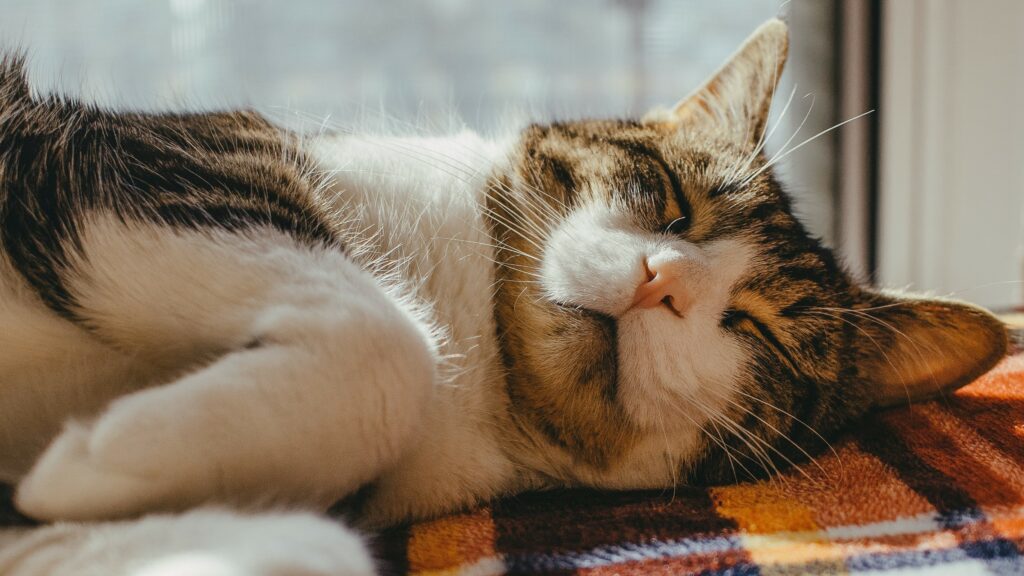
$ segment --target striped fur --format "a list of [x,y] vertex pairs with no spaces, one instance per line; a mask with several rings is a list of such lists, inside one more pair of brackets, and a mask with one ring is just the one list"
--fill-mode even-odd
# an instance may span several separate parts
[[73,248],[80,244],[79,232],[83,220],[96,212],[109,212],[123,218],[178,227],[233,229],[270,226],[308,243],[338,244],[335,232],[311,193],[319,183],[292,137],[252,112],[193,114],[114,114],[57,96],[42,100],[31,98],[20,57],[9,57],[0,64],[0,147],[3,170],[0,182],[0,225],[5,253],[51,308],[62,315],[75,316],[75,302],[63,280]]
[[[496,312],[503,341],[513,409],[550,462],[569,454],[573,469],[563,472],[561,480],[619,487],[652,436],[666,433],[664,423],[646,431],[622,406],[631,369],[624,368],[623,326],[633,323],[628,313],[602,311],[587,282],[576,283],[583,296],[560,302],[550,299],[552,282],[542,271],[555,249],[550,242],[577,212],[592,211],[623,220],[607,230],[595,231],[595,246],[610,243],[619,231],[701,254],[726,241],[751,249],[746,269],[728,287],[728,303],[704,318],[683,319],[691,323],[714,323],[725,341],[678,342],[675,349],[683,356],[696,344],[712,359],[716,350],[737,342],[742,352],[718,405],[713,395],[686,391],[696,383],[666,381],[645,401],[655,403],[683,402],[683,408],[661,410],[660,420],[698,419],[699,445],[677,453],[666,447],[658,453],[678,466],[677,477],[704,482],[726,482],[770,473],[821,448],[825,437],[849,425],[873,406],[904,402],[959,387],[990,368],[1006,350],[1006,335],[1000,323],[983,310],[959,303],[874,293],[854,283],[830,250],[809,234],[793,213],[790,199],[773,176],[761,148],[770,102],[786,53],[786,27],[777,22],[766,24],[711,80],[671,111],[639,121],[585,121],[532,126],[525,131],[514,156],[514,172],[497,184],[491,202],[493,227],[503,262]],[[709,367],[702,372],[697,358],[671,378],[690,378],[707,387],[720,376]],[[597,283],[613,282],[616,270],[590,267]],[[687,330],[668,328],[662,338],[686,338]],[[637,487],[667,482],[648,478],[625,483]],[[704,402],[716,415],[710,419],[692,404]],[[589,258],[583,249],[565,260]],[[577,229],[575,243],[591,232]],[[648,476],[665,473],[640,466]],[[591,265],[565,264],[566,270]]]
[[386,538],[391,559],[415,575],[446,573],[617,575],[776,574],[1014,574],[1023,572],[1024,500],[1024,441],[1015,430],[1024,400],[1024,356],[1018,354],[950,398],[874,415],[843,438],[833,440],[835,452],[819,456],[815,462],[756,483],[620,493],[586,490],[562,490],[521,496],[387,533]]
[[[187,509],[211,500],[247,505],[270,502],[320,509],[348,495],[358,521],[374,526],[430,516],[528,489],[584,485],[616,489],[665,487],[687,482],[725,482],[766,474],[812,453],[870,409],[957,388],[991,367],[1006,350],[1006,331],[989,313],[966,304],[880,293],[855,284],[828,249],[804,230],[760,149],[768,111],[787,48],[785,25],[770,21],[712,79],[674,109],[637,120],[588,120],[531,125],[507,141],[489,142],[470,134],[440,138],[358,137],[329,134],[306,139],[247,111],[187,114],[112,112],[67,99],[32,95],[17,57],[0,64],[0,319],[16,332],[0,338],[0,474],[18,484],[17,506],[35,518],[94,520]],[[629,304],[657,261],[679,269],[691,306],[638,308]],[[175,534],[203,521],[241,527],[246,519],[226,512],[215,521],[199,514],[166,521]],[[352,566],[333,556],[330,570],[365,570],[365,557]],[[125,538],[143,529],[127,522],[110,529]]]

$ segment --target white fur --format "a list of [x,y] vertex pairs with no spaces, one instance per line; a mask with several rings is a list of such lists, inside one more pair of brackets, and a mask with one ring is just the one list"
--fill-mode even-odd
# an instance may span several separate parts
[[339,207],[337,211],[357,214],[347,221],[352,236],[362,240],[361,259],[372,266],[382,258],[402,264],[390,268],[396,278],[426,278],[411,285],[420,300],[431,303],[432,315],[447,332],[440,345],[443,380],[425,413],[426,423],[420,442],[412,446],[399,465],[378,478],[373,497],[366,508],[368,524],[381,524],[408,516],[422,516],[468,504],[515,489],[517,470],[502,447],[510,427],[505,420],[504,381],[495,331],[491,296],[494,290],[494,252],[480,208],[484,200],[484,184],[492,169],[505,159],[506,145],[485,141],[475,134],[464,132],[448,138],[348,137],[323,141],[314,149],[325,166],[339,165],[332,187],[325,191],[325,199]]
[[[375,478],[376,490],[365,511],[370,525],[436,513],[511,490],[516,470],[501,448],[503,394],[491,308],[493,257],[479,209],[484,179],[500,153],[472,135],[430,141],[330,139],[312,145],[327,171],[339,171],[322,197],[346,216],[339,224],[362,267],[335,251],[304,248],[283,235],[243,236],[125,224],[99,214],[83,229],[84,266],[72,286],[100,330],[92,334],[50,314],[5,262],[0,287],[0,320],[11,345],[0,348],[0,385],[5,398],[0,417],[8,450],[0,454],[8,479],[17,479],[69,417],[75,417],[21,480],[17,492],[18,507],[38,518],[91,519],[189,507],[210,498],[244,502],[287,502],[319,509]],[[416,160],[408,147],[433,148],[477,167],[457,177],[434,161]]]
[[[541,283],[551,299],[609,315],[617,319],[619,398],[633,422],[655,435],[639,445],[623,463],[599,476],[587,475],[580,480],[621,488],[656,487],[673,480],[679,463],[691,458],[709,421],[709,413],[716,413],[734,396],[746,355],[739,342],[721,329],[718,323],[729,304],[729,291],[750,267],[753,251],[738,240],[724,239],[698,246],[676,237],[640,230],[622,208],[595,200],[566,217],[550,235],[543,257]],[[672,268],[682,278],[690,303],[682,318],[664,306],[644,309],[631,307],[637,287],[647,280],[644,262]]]
[[[211,498],[249,503],[284,502],[319,509],[371,479],[375,488],[363,512],[369,526],[434,514],[528,487],[533,477],[510,457],[509,442],[514,442],[493,318],[494,252],[481,211],[486,177],[505,160],[506,146],[465,133],[448,138],[326,137],[308,144],[331,179],[318,198],[336,212],[351,258],[332,250],[303,247],[282,234],[242,236],[133,225],[99,214],[82,230],[86,262],[72,284],[100,328],[93,334],[55,317],[29,292],[5,262],[0,267],[0,385],[0,472],[19,478],[47,440],[62,431],[19,484],[18,506],[37,517],[93,519],[193,506]],[[594,206],[578,211],[553,233],[543,259],[542,283],[551,298],[618,316],[622,399],[636,424],[664,431],[643,441],[618,468],[581,481],[616,487],[663,486],[696,444],[702,417],[680,418],[680,397],[719,402],[703,389],[729,394],[742,351],[716,327],[731,286],[750,262],[747,248],[724,240],[704,247],[637,230],[611,207]],[[252,573],[268,573],[273,561],[259,554],[285,550],[256,533],[251,558],[237,544],[233,530],[286,531],[295,517],[268,516],[258,520],[197,513],[80,531],[80,538],[109,538],[124,550],[95,573],[158,576],[179,562],[203,574],[231,575],[236,561]],[[662,308],[627,312],[636,285],[644,279],[643,257],[670,261],[691,276],[696,303],[683,319]],[[357,548],[351,535],[308,518],[311,543],[337,538],[338,546]],[[176,541],[164,536],[196,529],[198,552],[176,557]],[[361,574],[366,556],[356,554],[346,570]],[[164,562],[132,573],[142,559]],[[304,560],[305,548],[297,548],[293,559]]]
[[[271,496],[282,501],[327,504],[370,480],[395,461],[402,446],[420,426],[423,403],[429,398],[435,379],[436,358],[428,329],[409,311],[385,294],[374,279],[339,253],[301,248],[287,237],[268,233],[259,237],[172,231],[151,226],[125,226],[111,219],[97,218],[82,234],[89,263],[72,285],[105,339],[150,365],[193,369],[172,382],[120,396],[90,422],[71,425],[58,437],[18,487],[17,502],[24,511],[43,519],[94,519],[168,508],[180,509],[213,497],[246,501]],[[259,342],[256,348],[242,349],[249,342]]]
[[284,513],[243,514],[208,508],[175,516],[152,516],[134,521],[88,525],[60,524],[35,530],[11,529],[0,531],[0,573],[10,576],[267,576],[291,575],[316,576],[353,576],[374,574],[373,564],[360,538],[336,523],[310,514]]

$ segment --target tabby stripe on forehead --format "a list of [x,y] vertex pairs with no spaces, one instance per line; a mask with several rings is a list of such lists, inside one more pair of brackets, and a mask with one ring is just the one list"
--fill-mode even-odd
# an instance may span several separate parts
[[547,166],[552,176],[557,182],[560,187],[564,189],[566,196],[565,203],[571,207],[577,191],[575,179],[571,168],[561,159],[548,155],[544,155],[545,166]]
[[[610,139],[609,143],[632,155],[645,157],[658,165],[669,182],[671,190],[681,214],[686,217],[690,215],[689,204],[684,195],[681,183],[676,173],[669,165],[660,152],[640,142]],[[664,197],[666,191],[662,188],[658,210],[663,213],[666,209],[666,203]]]

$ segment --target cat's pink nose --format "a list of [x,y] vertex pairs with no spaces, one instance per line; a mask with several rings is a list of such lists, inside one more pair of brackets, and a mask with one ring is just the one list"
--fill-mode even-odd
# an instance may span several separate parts
[[671,262],[665,262],[649,261],[645,259],[644,263],[647,279],[639,285],[636,291],[631,308],[654,308],[662,305],[666,306],[678,316],[682,316],[685,311],[690,307],[691,299],[688,293],[683,276],[684,267],[675,265]]

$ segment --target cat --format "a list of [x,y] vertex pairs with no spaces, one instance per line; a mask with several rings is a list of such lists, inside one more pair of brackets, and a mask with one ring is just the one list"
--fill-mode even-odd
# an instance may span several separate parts
[[174,569],[197,574],[367,574],[376,568],[359,534],[316,513],[353,494],[353,518],[363,530],[434,516],[521,491],[565,487],[636,489],[753,479],[808,456],[871,409],[914,401],[955,389],[991,368],[1007,350],[1006,330],[992,314],[963,302],[880,291],[855,283],[833,253],[801,226],[763,151],[768,113],[788,49],[787,25],[776,19],[762,25],[708,81],[672,109],[656,110],[638,120],[583,120],[529,125],[509,137],[487,139],[469,132],[431,138],[330,133],[303,135],[278,127],[254,112],[170,113],[114,112],[61,97],[33,95],[20,57],[5,58],[0,79],[0,479],[16,485],[15,505],[26,515],[44,521],[79,521],[4,533],[0,569],[3,574],[140,574]]

